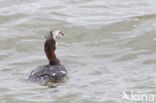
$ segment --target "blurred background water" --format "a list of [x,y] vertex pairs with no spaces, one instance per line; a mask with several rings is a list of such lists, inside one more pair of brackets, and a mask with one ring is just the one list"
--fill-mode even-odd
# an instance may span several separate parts
[[[156,18],[156,0],[0,0],[0,76],[0,103],[131,103],[131,101],[123,100],[123,92],[127,92],[129,93],[132,91],[156,95]],[[57,52],[58,57],[66,67],[69,73],[69,80],[57,87],[53,88],[32,83],[25,82],[32,70],[36,69],[37,66],[47,64],[48,62],[43,50],[44,40],[45,42],[44,36],[51,30],[60,30],[65,33],[65,37],[58,41]]]

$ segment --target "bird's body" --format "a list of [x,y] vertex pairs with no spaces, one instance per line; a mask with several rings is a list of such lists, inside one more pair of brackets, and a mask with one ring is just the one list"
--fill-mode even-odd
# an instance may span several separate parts
[[61,64],[59,59],[57,58],[55,54],[56,44],[56,40],[58,35],[63,35],[63,33],[59,31],[51,31],[47,37],[47,39],[46,39],[44,47],[45,53],[49,61],[49,64],[48,65],[44,65],[40,66],[30,74],[29,79],[30,81],[35,82],[43,83],[54,82],[54,83],[61,82],[67,74],[67,71],[63,64]]
[[66,75],[67,75],[67,71],[63,65],[62,64],[58,64],[56,65],[44,65],[40,66],[34,71],[32,71],[31,75],[28,77],[32,80],[30,81],[36,82],[40,82],[44,83],[53,82],[58,83],[56,82],[61,82]]

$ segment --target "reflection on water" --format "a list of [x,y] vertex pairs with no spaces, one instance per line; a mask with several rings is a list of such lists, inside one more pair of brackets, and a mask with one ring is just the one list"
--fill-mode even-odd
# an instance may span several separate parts
[[[60,0],[54,1],[44,0],[0,0],[0,44],[0,76],[1,74],[0,82],[0,102],[3,103],[45,103],[64,103],[68,102],[81,103],[125,103],[126,101],[122,99],[123,91],[131,92],[132,91],[156,95],[156,87],[155,89],[156,81],[155,71],[156,65],[156,21],[156,2],[153,0],[145,0],[139,1],[133,0],[129,1],[121,0],[78,0]],[[58,41],[57,51],[57,55],[61,60],[68,70],[69,74],[69,80],[57,87],[53,88],[36,84],[30,83],[24,81],[28,76],[32,70],[36,69],[37,66],[49,63],[48,62],[44,53],[43,48],[44,41],[45,41],[44,37],[51,29],[57,29],[65,32],[65,38]]]

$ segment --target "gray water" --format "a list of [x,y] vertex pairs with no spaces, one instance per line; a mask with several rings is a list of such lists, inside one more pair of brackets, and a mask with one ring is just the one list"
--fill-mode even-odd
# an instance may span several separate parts
[[[156,18],[156,0],[0,0],[0,103],[132,103],[131,96],[132,92],[139,95],[146,94],[147,96],[152,95],[156,95]],[[66,67],[69,73],[69,79],[55,88],[54,88],[24,81],[26,80],[32,70],[36,69],[37,66],[47,64],[48,61],[44,53],[43,47],[45,41],[44,36],[51,30],[60,30],[65,33],[65,37],[58,41],[57,50],[56,52],[58,57]],[[130,100],[124,99],[124,92],[129,96]],[[148,103],[149,101],[144,99],[144,102]],[[156,102],[156,98],[155,96],[154,102]]]

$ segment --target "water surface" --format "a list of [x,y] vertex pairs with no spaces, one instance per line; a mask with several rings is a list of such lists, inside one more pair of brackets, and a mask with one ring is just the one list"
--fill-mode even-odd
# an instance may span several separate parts
[[[123,92],[129,93],[133,92],[137,92],[156,95],[156,48],[156,0],[54,0],[11,0],[0,0],[0,76],[0,102],[3,103],[131,103],[131,100],[126,100],[122,99],[123,95]],[[36,69],[37,66],[47,64],[48,62],[43,49],[45,39],[44,36],[51,30],[60,30],[65,33],[65,37],[58,41],[57,50],[57,55],[58,57],[66,67],[69,73],[69,80],[57,87],[53,88],[36,84],[25,82],[32,70]]]

